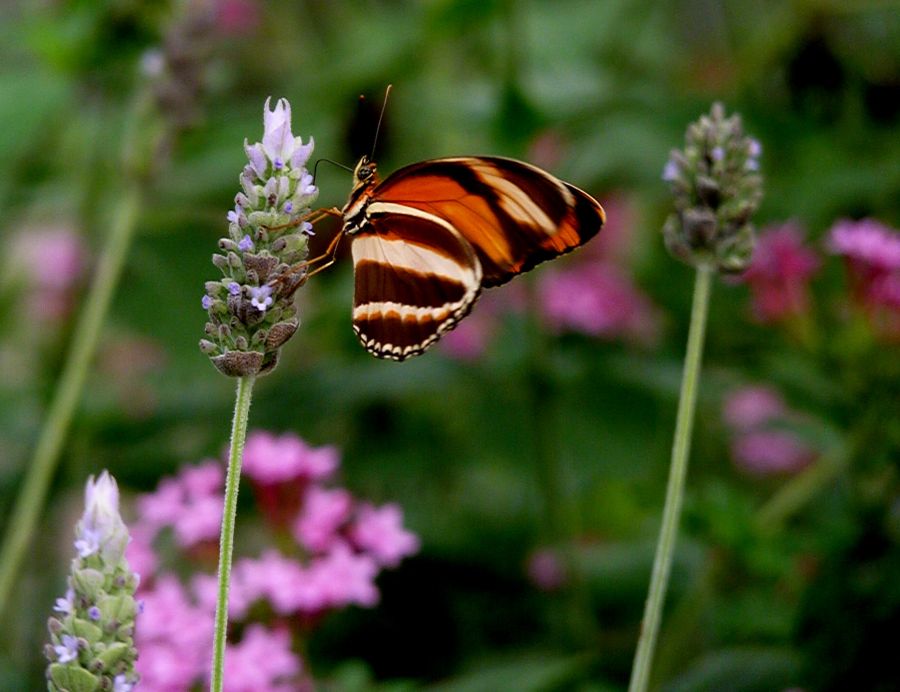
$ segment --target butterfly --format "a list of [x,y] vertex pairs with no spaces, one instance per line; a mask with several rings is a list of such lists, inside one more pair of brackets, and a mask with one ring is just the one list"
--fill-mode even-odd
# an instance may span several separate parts
[[353,329],[364,348],[377,357],[401,361],[424,352],[469,313],[483,289],[500,285],[541,263],[575,249],[597,234],[605,222],[604,208],[589,194],[528,163],[502,157],[474,156],[427,160],[401,168],[381,181],[375,163],[364,155],[353,170],[353,185],[347,202],[340,211],[342,230],[335,240],[346,235],[353,239],[351,249],[355,282],[352,321]]

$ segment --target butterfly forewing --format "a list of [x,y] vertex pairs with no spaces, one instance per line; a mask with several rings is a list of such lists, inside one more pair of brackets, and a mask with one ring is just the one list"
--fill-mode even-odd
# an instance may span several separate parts
[[483,285],[487,287],[499,285],[542,262],[579,247],[598,232],[605,219],[602,208],[590,196],[531,165],[499,157],[462,157],[427,161],[408,166],[392,174],[374,190],[370,208],[374,212],[378,205],[390,203],[401,204],[433,214],[447,220],[471,243],[483,269]]
[[354,189],[343,210],[344,230],[354,238],[352,249],[355,271],[353,327],[364,347],[376,356],[401,360],[424,351],[469,312],[482,287],[497,286],[544,261],[570,251],[593,237],[606,221],[603,209],[591,196],[529,164],[499,157],[462,157],[426,161],[402,168],[378,184],[374,166],[364,158],[356,168]]
[[352,247],[355,277],[353,328],[364,347],[376,356],[400,360],[421,353],[469,312],[479,293],[481,284],[481,269],[470,245],[450,226],[441,220],[398,211],[387,215],[373,215],[364,230],[354,236]]

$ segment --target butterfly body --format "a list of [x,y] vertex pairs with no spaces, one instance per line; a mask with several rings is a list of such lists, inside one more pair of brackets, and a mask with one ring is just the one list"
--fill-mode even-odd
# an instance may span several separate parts
[[458,157],[425,161],[407,166],[380,181],[375,164],[364,157],[354,170],[354,186],[342,211],[343,233],[351,237],[355,280],[353,328],[364,347],[378,357],[400,360],[422,353],[470,312],[482,288],[500,285],[541,263],[579,247],[599,231],[606,219],[602,207],[588,194],[527,163],[499,157]]

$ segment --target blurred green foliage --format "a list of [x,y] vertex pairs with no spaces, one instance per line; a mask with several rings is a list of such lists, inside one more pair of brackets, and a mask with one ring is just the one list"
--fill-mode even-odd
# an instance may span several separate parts
[[[895,2],[590,1],[216,0],[197,112],[148,187],[139,231],[36,543],[18,589],[18,607],[0,634],[0,689],[33,689],[41,684],[43,624],[66,570],[73,515],[85,476],[108,467],[126,491],[143,492],[184,463],[219,453],[227,438],[233,384],[216,373],[197,349],[204,318],[199,302],[244,160],[241,143],[261,136],[261,106],[268,95],[291,99],[295,133],[316,138],[316,155],[351,164],[371,142],[358,94],[378,104],[388,82],[394,85],[377,156],[384,174],[408,162],[444,155],[486,153],[529,158],[598,196],[621,195],[633,209],[631,273],[664,314],[662,339],[649,347],[546,332],[527,314],[504,317],[485,355],[474,362],[455,361],[439,349],[403,365],[377,361],[360,349],[350,331],[351,270],[347,260],[300,291],[301,326],[276,372],[258,383],[250,427],[295,431],[312,443],[340,445],[346,485],[363,498],[398,501],[425,548],[382,581],[383,603],[374,611],[345,611],[326,621],[309,644],[309,667],[338,689],[407,689],[430,683],[440,690],[615,690],[626,683],[644,599],[662,500],[689,305],[691,271],[665,255],[658,230],[669,208],[660,175],[670,148],[682,145],[684,126],[720,99],[762,143],[766,194],[757,223],[799,219],[817,242],[837,218],[873,216],[896,228],[900,222],[900,9]],[[839,262],[830,258],[814,286],[813,340],[800,344],[788,331],[750,321],[747,287],[721,284],[714,291],[685,518],[656,668],[656,682],[666,690],[896,689],[900,681],[893,655],[900,618],[898,348],[874,342],[841,316],[847,290]],[[177,8],[162,2],[57,0],[0,7],[0,234],[9,243],[23,229],[52,225],[76,228],[94,251],[101,245],[120,183],[122,132],[142,61],[161,41]],[[775,526],[760,528],[757,514],[792,478],[753,479],[732,465],[718,411],[724,391],[747,382],[769,382],[812,419],[809,433],[821,450],[844,449],[842,465]],[[15,281],[0,282],[0,518],[18,489],[67,341],[69,320],[34,330]],[[527,581],[527,557],[545,545],[572,555],[568,586],[546,593]],[[335,167],[318,168],[322,205],[342,205],[351,181]],[[317,238],[324,243],[338,227],[322,224]]]

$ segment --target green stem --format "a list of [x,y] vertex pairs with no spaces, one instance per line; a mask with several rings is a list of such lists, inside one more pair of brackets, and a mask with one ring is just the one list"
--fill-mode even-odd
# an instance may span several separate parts
[[661,526],[640,636],[633,664],[629,692],[644,692],[647,688],[675,547],[685,484],[706,324],[712,273],[712,268],[702,266],[697,268],[690,325],[676,423],[669,476]]
[[211,692],[221,692],[223,687],[224,659],[226,644],[228,615],[227,608],[230,576],[232,561],[234,531],[241,467],[253,386],[255,380],[253,376],[247,376],[238,379],[225,491],[225,498],[220,541],[220,550],[218,576],[218,592],[215,622],[215,635],[213,651]]
[[16,577],[40,516],[52,478],[94,355],[103,323],[115,291],[134,231],[141,203],[140,187],[135,180],[125,191],[116,209],[113,223],[82,313],[79,318],[68,354],[21,491],[18,495],[0,549],[0,618],[5,611]]

